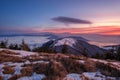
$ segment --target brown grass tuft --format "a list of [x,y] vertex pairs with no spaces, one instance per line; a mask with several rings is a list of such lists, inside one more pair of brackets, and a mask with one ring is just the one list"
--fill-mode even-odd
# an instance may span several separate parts
[[4,80],[4,77],[2,76],[0,76],[0,80]]
[[4,69],[3,73],[6,74],[14,74],[15,71],[13,67],[9,66],[6,66],[2,68]]
[[29,67],[22,68],[21,70],[21,74],[24,76],[31,76],[33,72],[33,68],[29,66]]

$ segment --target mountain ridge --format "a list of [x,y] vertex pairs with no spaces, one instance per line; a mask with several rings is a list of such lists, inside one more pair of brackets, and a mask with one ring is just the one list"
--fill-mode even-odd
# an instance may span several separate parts
[[82,53],[82,55],[91,56],[98,54],[104,54],[104,49],[98,47],[94,45],[92,45],[86,42],[87,41],[83,39],[85,38],[79,37],[66,37],[58,39],[57,39],[53,41],[50,41],[44,44],[43,43],[42,49],[47,48],[49,52],[50,51],[57,52],[58,53],[62,53],[65,46],[67,50],[66,49],[66,53],[69,53],[81,55]]

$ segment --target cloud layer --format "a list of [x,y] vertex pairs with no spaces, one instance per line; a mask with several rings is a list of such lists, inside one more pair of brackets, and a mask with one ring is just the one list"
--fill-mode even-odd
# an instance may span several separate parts
[[79,19],[67,17],[59,16],[60,17],[55,17],[51,19],[51,20],[63,23],[68,24],[92,24],[92,22],[91,21]]

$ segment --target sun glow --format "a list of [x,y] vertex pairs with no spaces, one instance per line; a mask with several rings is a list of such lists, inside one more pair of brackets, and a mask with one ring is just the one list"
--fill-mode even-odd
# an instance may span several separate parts
[[44,32],[48,32],[59,33],[63,33],[67,32],[75,34],[75,33],[84,34],[96,34],[109,35],[120,35],[120,26],[98,26],[100,27],[96,27],[82,28],[68,28],[54,29],[45,29],[41,31]]

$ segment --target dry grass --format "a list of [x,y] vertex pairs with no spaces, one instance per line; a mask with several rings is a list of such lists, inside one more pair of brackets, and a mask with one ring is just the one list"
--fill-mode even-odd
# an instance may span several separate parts
[[61,62],[69,74],[70,73],[81,73],[85,71],[84,66],[84,65],[79,63],[78,61],[68,58],[63,58],[62,57]]
[[120,70],[119,70],[114,67],[110,66],[110,64],[100,63],[102,62],[96,62],[97,69],[98,67],[100,69],[102,74],[107,76],[120,77]]
[[26,60],[20,57],[7,55],[3,55],[1,56],[0,57],[0,63],[7,62],[24,62]]
[[19,54],[11,51],[6,50],[2,50],[1,52],[0,50],[0,63],[7,62],[24,62],[26,60],[20,57],[11,55],[12,54],[16,54],[14,55]]
[[14,74],[15,71],[13,67],[9,66],[6,66],[2,68],[4,69],[3,73],[6,74]]
[[47,65],[44,61],[43,63],[37,63],[33,65],[34,71],[35,72],[39,74],[44,73],[47,71],[48,65],[48,63]]
[[24,76],[31,76],[33,72],[33,68],[30,66],[28,67],[22,68],[21,70],[21,74]]
[[14,55],[18,55],[20,54],[9,50],[2,50],[1,49],[0,54],[7,54],[5,55],[9,54]]
[[50,62],[48,66],[46,72],[45,70],[45,74],[47,77],[42,80],[62,80],[62,78],[64,78],[67,74],[67,72],[63,65],[59,62],[56,62],[52,60],[50,60]]
[[87,72],[94,72],[98,70],[96,66],[96,62],[90,60],[86,60],[85,64],[84,62],[84,67]]
[[4,80],[4,77],[2,76],[0,76],[0,80]]
[[[9,80],[16,80],[21,77],[23,76],[20,74],[16,74],[18,75],[15,75],[8,79]],[[0,80],[1,80],[1,79],[0,78]]]

